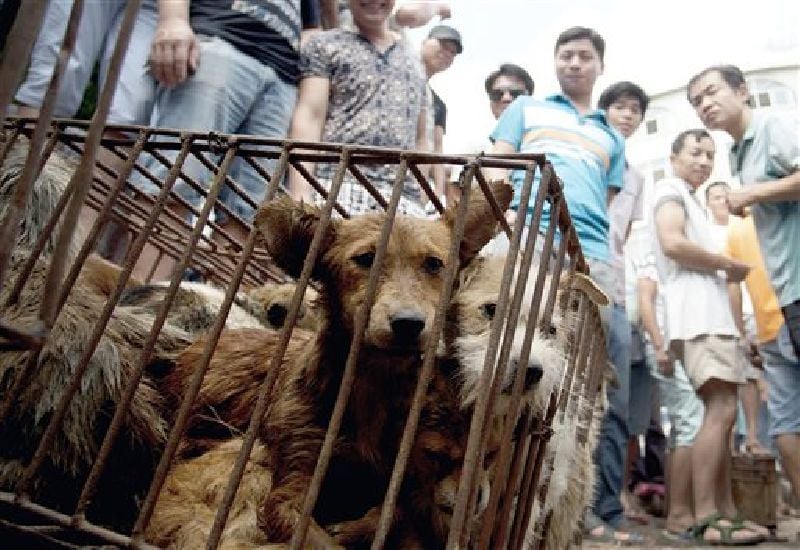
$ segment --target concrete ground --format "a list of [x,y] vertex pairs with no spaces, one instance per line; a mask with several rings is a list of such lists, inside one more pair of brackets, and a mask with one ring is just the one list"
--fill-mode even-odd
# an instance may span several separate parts
[[[793,549],[800,548],[800,517],[778,516],[776,540],[762,543],[755,547],[759,548],[770,548]],[[683,544],[672,542],[661,534],[663,529],[663,520],[659,518],[652,518],[650,525],[636,528],[635,530],[645,536],[647,543],[643,545],[637,545],[636,548],[666,549],[689,548],[695,548],[703,545],[692,543]],[[618,545],[584,541],[580,548],[588,550],[597,550],[611,548],[619,548]]]

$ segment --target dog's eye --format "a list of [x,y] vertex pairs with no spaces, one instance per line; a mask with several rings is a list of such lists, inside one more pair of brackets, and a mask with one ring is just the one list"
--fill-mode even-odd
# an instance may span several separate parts
[[424,269],[433,275],[438,274],[443,267],[444,263],[441,259],[433,256],[429,256],[424,259],[423,265]]
[[484,304],[480,306],[481,312],[484,316],[490,320],[494,318],[496,310],[496,303],[489,302]]
[[370,268],[374,261],[375,253],[371,251],[356,255],[351,258],[357,265],[363,268]]
[[427,460],[439,467],[441,471],[452,471],[458,462],[448,454],[439,450],[426,449],[425,453]]
[[551,336],[555,336],[557,333],[557,327],[553,324],[551,323],[548,328],[548,331],[547,331]]

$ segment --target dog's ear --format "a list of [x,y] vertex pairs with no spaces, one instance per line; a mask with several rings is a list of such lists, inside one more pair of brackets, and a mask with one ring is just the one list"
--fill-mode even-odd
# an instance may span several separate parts
[[[482,248],[495,236],[497,229],[497,222],[489,202],[479,189],[474,189],[471,194],[467,208],[465,227],[459,253],[462,264],[466,264],[475,257]],[[513,194],[513,188],[508,184],[502,181],[493,181],[488,184],[501,211],[507,210],[510,205]],[[457,215],[458,207],[457,201],[445,211],[443,220],[451,229],[454,225]]]
[[[320,220],[320,209],[301,202],[297,202],[287,196],[281,196],[261,205],[255,216],[254,225],[268,251],[279,267],[295,278],[299,277],[314,234]],[[322,253],[329,247],[335,235],[337,221],[331,219],[323,236]]]
[[588,276],[577,271],[572,278],[570,283],[572,288],[579,290],[585,293],[594,304],[600,306],[604,306],[608,305],[610,301],[609,298],[603,290]]

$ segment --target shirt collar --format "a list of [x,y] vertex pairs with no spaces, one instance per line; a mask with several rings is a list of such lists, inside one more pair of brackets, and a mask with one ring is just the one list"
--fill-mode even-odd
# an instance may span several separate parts
[[738,155],[746,143],[752,142],[755,136],[755,129],[761,117],[758,111],[753,110],[751,113],[751,119],[749,124],[744,133],[743,137],[738,143],[734,143],[731,148],[731,154]]
[[601,109],[595,109],[582,116],[573,102],[569,97],[562,93],[555,93],[550,95],[546,96],[546,100],[563,104],[568,106],[580,116],[596,118],[603,122],[605,125],[610,126],[607,120],[605,111]]

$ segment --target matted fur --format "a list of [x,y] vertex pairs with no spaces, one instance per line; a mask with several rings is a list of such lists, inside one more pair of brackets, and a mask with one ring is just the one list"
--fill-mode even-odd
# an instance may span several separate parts
[[[225,290],[203,283],[182,281],[180,284],[167,316],[168,323],[192,334],[199,334],[207,331],[212,327],[218,316],[225,296]],[[135,286],[127,289],[120,299],[120,305],[132,307],[141,312],[157,315],[166,296],[170,282],[157,282],[155,283]],[[226,328],[261,328],[268,325],[250,312],[249,299],[240,292],[234,299],[225,321]]]
[[[342,464],[358,469],[363,484],[349,488],[346,508],[350,519],[362,516],[375,502],[363,507],[388,480],[418,370],[442,285],[441,274],[447,254],[453,217],[451,213],[440,222],[399,216],[395,221],[357,367],[357,374],[334,451],[332,471]],[[274,456],[273,487],[266,499],[259,520],[270,542],[287,542],[296,524],[338,390],[353,331],[355,315],[363,301],[370,261],[385,217],[381,213],[347,220],[333,220],[325,232],[321,256],[312,273],[320,283],[320,330],[308,340],[294,336],[283,359],[259,436]],[[265,203],[254,221],[275,261],[291,275],[297,276],[320,218],[317,209],[282,198]],[[275,342],[231,330],[223,334],[203,386],[223,387],[211,378],[226,376],[233,371],[247,372],[253,368],[253,355],[270,355]],[[493,236],[496,225],[490,208],[482,197],[475,197],[468,206],[470,210],[460,262],[466,265],[478,249]],[[399,316],[419,319],[422,323],[417,337],[398,339],[391,322]],[[178,360],[175,377],[168,377],[173,388],[185,387],[185,376],[194,360],[185,354]],[[309,533],[309,544],[334,545],[334,541],[313,521]],[[495,183],[495,195],[504,209],[511,199],[510,186]],[[315,514],[331,518],[344,510],[318,510]],[[213,398],[215,403],[225,403],[229,396],[219,395]],[[198,343],[188,353],[196,353]]]
[[[168,476],[165,488],[160,498],[147,536],[150,542],[172,548],[191,548],[201,533],[208,534],[221,494],[206,478],[206,468],[218,472],[232,468],[239,443],[217,443],[239,435],[245,430],[259,384],[267,373],[272,351],[277,343],[277,335],[271,331],[232,330],[223,332],[207,377],[195,402],[183,451],[187,455],[202,454],[181,461]],[[431,382],[397,506],[397,512],[388,543],[391,547],[412,548],[437,548],[445,543],[459,481],[472,411],[462,407],[458,375],[449,366],[440,364]],[[249,521],[256,521],[251,510],[264,499],[252,486],[268,487],[268,481],[256,477],[260,471],[270,482],[269,460],[265,456],[255,464],[252,456],[238,495],[227,525],[237,526],[233,532],[228,528],[223,536],[223,547],[239,544],[257,545],[264,542],[264,533],[242,528]],[[336,542],[348,546],[370,543],[377,528],[383,491],[375,491],[374,500],[367,503],[374,507],[360,518],[325,526]],[[202,338],[180,355],[173,370],[164,379],[165,389],[176,397],[184,392],[195,366],[200,359],[205,342]],[[352,478],[336,479],[336,471],[329,472],[319,505],[320,510],[346,507],[350,493],[340,487],[351,488]],[[479,471],[481,491],[480,511],[487,501],[490,469],[499,444],[499,428],[489,440],[485,461]],[[296,329],[286,354],[287,359],[296,358],[313,340],[314,334]],[[190,519],[188,510],[201,510]],[[173,510],[179,503],[183,504],[179,510]],[[217,370],[224,365],[224,373]]]
[[[205,547],[217,510],[221,502],[232,470],[242,446],[243,439],[238,437],[220,443],[198,457],[176,462],[171,468],[161,492],[145,535],[149,542],[168,549],[197,549]],[[266,447],[257,441],[248,459],[239,489],[235,496],[219,548],[223,550],[241,550],[261,547],[267,543],[266,537],[257,524],[257,514],[272,483],[270,459]]]
[[[153,317],[117,308],[112,315],[63,422],[61,430],[50,447],[45,464],[34,481],[33,496],[39,501],[69,513],[84,477],[93,463],[110,418],[135,365],[140,350],[152,325]],[[90,260],[84,267],[57,320],[51,331],[29,382],[15,398],[11,411],[0,428],[0,440],[4,441],[0,454],[0,485],[5,490],[11,490],[31,456],[83,353],[108,296],[97,290],[105,286],[109,273],[95,274],[92,269],[97,265],[105,271],[106,263]],[[163,419],[163,398],[149,377],[145,375],[135,394],[109,468],[125,465],[129,470],[119,480],[107,472],[97,498],[104,504],[96,509],[101,521],[114,522],[118,526],[132,519],[135,512],[135,491],[146,488],[157,450],[164,440],[167,425]],[[36,264],[18,303],[12,307],[1,306],[0,316],[15,326],[32,327],[36,322],[44,293],[44,283],[48,262],[41,258]],[[0,398],[4,398],[26,363],[29,353],[6,352],[0,355]],[[189,344],[188,334],[166,327],[157,340],[152,359],[156,361],[172,355]],[[28,255],[18,250],[12,257],[11,274],[18,272]],[[9,287],[0,292],[0,303],[5,304]],[[103,490],[110,490],[112,495],[105,496]]]
[[[56,147],[33,184],[20,221],[16,247],[23,249],[32,249],[47,223],[56,211],[57,204],[64,192],[78,164],[62,155]],[[0,171],[0,220],[5,220],[29,151],[29,142],[25,137],[19,137],[9,152]],[[79,224],[70,246],[66,265],[70,265],[85,237],[85,230]],[[53,252],[61,223],[59,222],[45,246],[42,254],[49,256]]]

